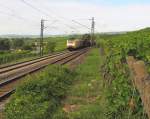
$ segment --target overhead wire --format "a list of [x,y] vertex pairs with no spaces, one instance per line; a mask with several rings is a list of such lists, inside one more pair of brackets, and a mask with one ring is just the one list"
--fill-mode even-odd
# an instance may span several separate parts
[[20,1],[28,6],[33,9],[47,16],[51,17],[53,16],[51,16],[45,12],[38,8],[28,2],[27,2],[24,0],[20,0]]
[[[23,3],[27,5],[33,9],[46,15],[47,16],[53,17],[51,16],[45,12],[31,4],[31,3],[24,1],[26,0],[21,0]],[[89,29],[91,28],[89,28],[85,25],[80,23],[75,20],[69,20],[69,21],[73,22],[85,28]],[[66,19],[68,22],[68,19],[67,19],[66,18],[59,15],[55,15],[57,14],[54,15],[60,18],[65,20],[66,22]],[[64,24],[64,25],[72,29],[76,29],[75,28],[71,26],[71,28],[70,25],[68,25]],[[52,10],[51,9],[51,11],[52,11]]]
[[[22,2],[26,5],[35,10],[49,17],[53,18],[51,15],[45,12],[39,8],[36,7],[30,3],[25,1],[26,0],[19,0]],[[15,17],[15,18],[20,20],[29,21],[29,20],[21,16],[9,13],[8,13],[1,11],[0,12],[2,14],[4,14],[8,16]],[[87,26],[80,23],[75,20],[71,20],[71,22],[73,22],[85,28],[89,29],[91,29],[87,27]],[[69,28],[74,30],[78,31],[80,30],[76,30],[78,29],[65,23],[62,24]],[[66,18],[59,15],[55,15],[57,14],[54,15],[66,21],[67,20],[69,19],[66,19]],[[3,6],[4,7],[8,9],[12,12],[15,11],[9,8],[10,7]],[[62,21],[60,20],[59,20],[60,22]]]
[[[38,25],[34,22],[38,22],[36,21],[34,21],[30,19],[28,19],[19,15],[14,14],[16,11],[13,9],[2,4],[0,4],[0,6],[10,11],[9,12],[9,13],[5,11],[0,11],[0,13],[5,15],[13,17],[19,20],[21,20],[27,22],[27,21],[31,23],[33,23],[36,25]],[[11,12],[11,13],[10,14],[10,12]]]
[[[71,20],[57,14],[57,16],[55,13],[55,17],[56,16],[66,21],[70,21],[79,25],[85,28],[90,29],[90,28],[83,24],[82,24],[75,20]],[[50,9],[52,13],[53,10]],[[84,18],[84,20],[85,20],[85,19]],[[87,19],[86,18],[86,20],[87,20]]]
[[19,16],[5,12],[0,10],[0,12],[1,14],[9,16],[14,17],[17,19],[21,20],[25,20],[25,19]]
[[[74,19],[75,20],[71,20],[66,18],[62,16],[57,14],[57,16],[56,13],[54,13],[54,15],[62,19],[66,21],[66,20],[69,21],[70,21],[79,25],[85,28],[90,29],[90,28],[85,25],[80,23]],[[53,10],[49,8],[51,11],[52,13],[53,11]],[[87,18],[86,20],[88,20]],[[85,20],[85,19],[84,18],[84,20]]]
[[87,26],[80,23],[74,20],[72,20],[73,22],[82,26],[85,28],[92,30],[90,29],[92,28],[87,27]]
[[[33,9],[43,14],[44,14],[49,17],[54,18],[49,14],[48,14],[40,9],[36,7],[30,3],[25,1],[26,0],[21,0],[21,2],[22,2]],[[72,29],[74,27],[71,27],[65,24],[65,26],[66,26]],[[58,20],[57,19],[57,21],[58,21]]]
[[[28,2],[24,1],[26,0],[21,0],[21,2],[33,9],[49,17],[54,18],[54,17],[40,9],[41,8],[38,8]],[[0,11],[0,14],[2,14],[16,18],[16,19],[25,21],[29,21],[29,20],[21,16],[13,14],[13,13],[3,12],[5,11]],[[80,32],[78,29],[65,23],[62,24],[70,29]],[[80,23],[74,20],[70,20],[73,22],[85,28],[89,29],[91,29],[87,27],[87,26]],[[61,16],[57,15],[54,16],[57,16],[62,19],[66,21],[67,19]],[[12,12],[15,10],[9,8],[5,6],[2,7],[4,7],[11,11]],[[56,21],[58,21],[62,22],[61,21],[60,19],[58,20]],[[52,24],[55,23],[54,21]]]

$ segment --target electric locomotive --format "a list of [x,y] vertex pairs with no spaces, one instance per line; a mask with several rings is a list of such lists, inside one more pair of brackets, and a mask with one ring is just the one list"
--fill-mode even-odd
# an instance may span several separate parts
[[85,47],[88,47],[92,45],[91,38],[92,37],[88,34],[86,34],[81,37],[83,38],[78,38],[72,37],[68,40],[67,41],[67,49],[70,50],[74,50]]

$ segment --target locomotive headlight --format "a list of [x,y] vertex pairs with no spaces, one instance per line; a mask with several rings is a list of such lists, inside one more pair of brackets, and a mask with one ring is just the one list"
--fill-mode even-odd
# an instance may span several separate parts
[[71,44],[74,46],[75,46],[75,43]]

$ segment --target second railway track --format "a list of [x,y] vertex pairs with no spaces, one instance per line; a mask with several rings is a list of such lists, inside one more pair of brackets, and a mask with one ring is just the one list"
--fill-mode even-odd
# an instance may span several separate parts
[[39,58],[27,61],[21,62],[14,64],[2,67],[0,67],[0,74],[13,70],[21,67],[36,63],[41,61],[44,60],[51,58],[53,58],[57,56],[59,56],[70,52],[68,51],[64,52],[62,52],[54,54],[49,55]]
[[49,56],[39,59],[35,60],[14,65],[13,65],[9,67],[5,67],[0,69],[0,102],[4,100],[4,99],[8,97],[14,92],[16,87],[20,82],[22,80],[18,80],[20,79],[28,74],[32,73],[38,70],[42,69],[50,64],[57,64],[62,65],[66,64],[71,61],[83,54],[87,52],[89,49],[90,48],[86,48],[81,50],[70,52],[65,52],[57,54],[51,55],[53,56]]

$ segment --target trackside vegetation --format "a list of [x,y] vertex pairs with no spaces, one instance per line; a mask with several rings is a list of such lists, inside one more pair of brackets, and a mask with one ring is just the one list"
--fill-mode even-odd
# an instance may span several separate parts
[[[14,63],[16,62],[29,60],[40,56],[39,49],[39,41],[41,41],[37,38],[12,38],[7,39],[5,38],[0,38],[0,65],[2,65],[10,63]],[[60,36],[62,37],[54,37],[44,38],[44,55],[50,54],[50,53],[62,51],[66,49],[66,41],[68,37],[64,36]]]
[[62,105],[64,105],[54,114],[54,118],[52,119],[107,119],[106,114],[105,116],[106,109],[106,105],[105,96],[103,92],[103,81],[100,74],[101,59],[99,51],[99,49],[95,48],[90,52],[86,58],[84,63],[77,67],[78,68],[74,70],[77,74],[73,82],[73,83],[67,93],[66,98],[62,101]]
[[[104,58],[104,62],[101,68],[104,80],[105,87],[106,93],[106,98],[108,102],[109,107],[108,109],[109,117],[114,119],[143,119],[147,119],[147,115],[145,113],[138,91],[136,90],[134,85],[130,76],[129,67],[128,69],[126,58],[131,55],[137,59],[144,60],[148,65],[150,60],[149,55],[150,57],[150,52],[149,48],[150,44],[150,39],[149,34],[150,30],[149,28],[134,32],[128,32],[124,34],[114,35],[103,35],[99,41],[100,42],[103,49]],[[148,66],[147,64],[148,68],[149,70],[149,65]]]
[[65,96],[69,86],[70,86],[73,78],[75,74],[67,69],[59,66],[51,66],[45,70],[41,72],[37,75],[32,76],[28,76],[21,86],[18,87],[15,93],[12,97],[9,103],[7,104],[5,112],[5,118],[8,119],[50,119],[53,117],[53,113],[60,107],[61,101]]
[[22,52],[18,51],[16,51],[11,53],[9,52],[1,52],[0,55],[0,65],[10,62],[14,61],[18,61],[20,59],[25,59],[31,57],[29,58],[33,57],[32,58],[38,55],[34,53],[32,53],[29,51],[20,51]]
[[150,72],[150,52],[149,48],[150,44],[150,28],[145,29],[133,32],[128,32],[123,34],[103,35],[97,35],[97,47],[101,48],[93,48],[86,58],[83,63],[77,66],[78,67],[71,72],[68,67],[55,66],[51,66],[37,75],[28,76],[23,84],[17,88],[16,93],[12,97],[10,101],[6,106],[5,113],[6,119],[148,119],[143,106],[140,96],[133,83],[132,79],[127,63],[126,58],[131,55],[138,59],[145,61],[147,64],[147,68]]
[[76,81],[73,86],[69,92],[68,99],[66,99],[66,103],[71,105],[75,105],[79,108],[75,109],[69,113],[68,114],[69,119],[100,119],[107,117],[105,116],[105,112],[106,106],[105,108],[106,102],[103,100],[105,100],[105,96],[103,94],[103,81],[100,74],[100,67],[102,62],[102,58],[101,60],[99,49],[95,48],[97,49],[93,49],[86,59],[84,63],[79,66],[76,70],[76,71],[78,74],[77,78],[76,76]]
[[7,104],[5,112],[6,119],[98,119],[101,117],[105,117],[104,110],[105,112],[105,104],[106,102],[103,95],[103,88],[102,90],[103,85],[102,80],[100,76],[100,70],[101,61],[98,49],[93,49],[86,58],[84,63],[80,65],[73,72],[67,69],[59,66],[51,66],[44,71],[37,75],[27,77],[26,81],[22,85],[17,88],[16,93],[12,97],[9,103]]

